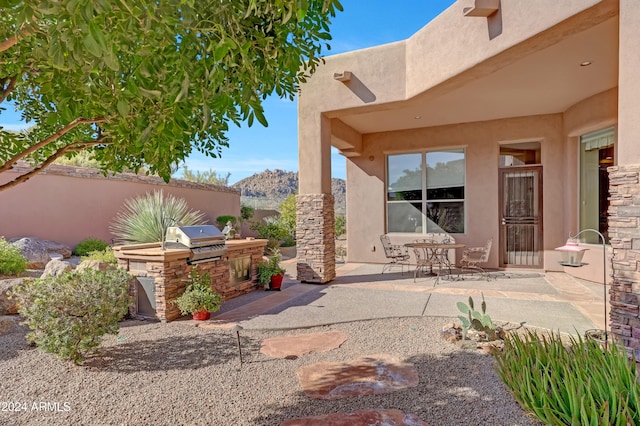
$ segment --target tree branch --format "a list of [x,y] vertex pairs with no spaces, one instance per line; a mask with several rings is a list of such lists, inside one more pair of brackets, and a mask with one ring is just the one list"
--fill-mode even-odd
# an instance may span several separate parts
[[0,103],[4,102],[4,101],[13,90],[16,84],[17,80],[17,76],[14,76],[9,79],[9,82],[7,86],[4,86],[6,80],[2,82],[2,94],[0,98]]
[[57,150],[53,155],[46,159],[43,163],[24,174],[19,176],[13,180],[0,185],[0,192],[15,186],[21,183],[25,182],[33,176],[41,172],[45,168],[66,153],[83,149],[100,144],[105,144],[104,140],[106,136],[101,136],[93,141],[88,141],[76,142]]
[[11,37],[1,42],[0,43],[0,52],[6,51],[15,45],[26,36],[28,36],[32,34],[31,30],[23,29],[21,33],[25,36],[22,36],[19,34],[13,37]]
[[81,124],[93,124],[106,121],[106,118],[99,118],[91,119],[77,118],[52,135],[27,149],[15,155],[0,166],[0,172],[6,171],[12,168],[13,164],[19,160],[24,158],[41,148],[58,139],[76,127]]

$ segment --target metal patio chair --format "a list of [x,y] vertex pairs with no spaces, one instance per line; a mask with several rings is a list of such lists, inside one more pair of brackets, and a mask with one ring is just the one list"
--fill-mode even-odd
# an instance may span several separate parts
[[383,266],[382,273],[386,270],[390,270],[393,266],[400,266],[401,270],[401,274],[403,274],[403,269],[405,265],[409,268],[409,262],[410,256],[407,248],[401,245],[397,245],[391,244],[389,237],[385,234],[381,234],[380,238],[385,254],[386,258],[391,261]]
[[489,275],[487,271],[479,265],[489,262],[488,261],[492,245],[492,239],[489,239],[483,247],[472,247],[464,249],[460,263],[462,274],[466,270],[472,272],[477,271],[481,272],[481,276],[485,276],[488,281],[489,279]]

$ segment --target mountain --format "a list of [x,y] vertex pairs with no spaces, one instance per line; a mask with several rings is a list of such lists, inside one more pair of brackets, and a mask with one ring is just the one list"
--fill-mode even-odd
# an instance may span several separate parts
[[[255,208],[275,208],[291,194],[295,194],[298,190],[298,173],[285,171],[277,169],[273,170],[266,170],[236,182],[230,187],[241,190],[241,199],[242,203]],[[346,205],[346,183],[344,179],[332,178],[332,192],[335,198],[335,211],[343,215]]]

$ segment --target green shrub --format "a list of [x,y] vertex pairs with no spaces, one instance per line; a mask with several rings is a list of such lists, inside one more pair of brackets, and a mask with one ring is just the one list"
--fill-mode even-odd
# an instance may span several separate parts
[[218,227],[221,231],[226,226],[229,221],[233,227],[235,227],[237,222],[237,218],[235,216],[229,215],[221,215],[216,218],[216,223]]
[[257,231],[258,238],[267,239],[268,241],[267,246],[267,250],[279,247],[281,240],[289,235],[288,231],[280,222],[278,217],[272,216],[263,218],[263,222],[255,222],[251,225],[251,229]]
[[287,238],[295,241],[296,221],[297,216],[296,205],[296,196],[293,194],[291,194],[279,205],[278,210],[280,212],[279,221],[280,226],[286,231],[286,235],[282,238]]
[[255,211],[253,207],[245,205],[241,205],[241,214],[240,218],[244,221],[246,221],[252,219],[254,215]]
[[525,337],[514,334],[506,337],[504,351],[495,353],[498,374],[524,409],[534,414],[543,422],[550,425],[640,425],[640,385],[637,380],[635,362],[628,359],[625,350],[612,345],[604,350],[596,341],[571,338],[567,346],[557,334],[542,337],[530,331]]
[[268,262],[267,260],[257,264],[257,278],[259,283],[265,286],[270,284],[271,278],[273,276],[286,273],[286,271],[280,264],[282,257],[280,251],[276,248],[272,248],[274,249],[270,249]]
[[118,321],[127,313],[130,301],[129,290],[130,275],[122,269],[114,268],[103,273],[92,269],[86,269],[80,272],[72,271],[55,278],[50,276],[45,278],[27,281],[23,285],[15,287],[9,296],[17,300],[20,314],[26,318],[26,322],[31,330],[27,337],[29,341],[33,342],[41,349],[80,364],[89,352],[99,345],[103,334],[117,334],[119,327]]
[[117,265],[117,259],[112,248],[108,247],[103,250],[98,250],[89,252],[88,255],[82,257],[82,260],[96,260],[102,262]]
[[102,240],[94,238],[88,238],[81,241],[73,250],[73,254],[77,256],[87,256],[91,252],[96,251],[100,251],[104,250],[109,247],[108,243]]
[[118,213],[114,221],[110,226],[110,230],[123,244],[150,243],[163,241],[167,227],[174,226],[178,223],[184,226],[205,224],[205,218],[203,213],[189,210],[185,200],[169,195],[165,196],[162,191],[157,191],[132,199],[126,200],[122,211]]
[[18,247],[6,241],[4,237],[0,237],[0,275],[18,275],[26,270],[28,263],[27,259],[22,255]]
[[196,266],[191,270],[190,277],[190,282],[183,294],[178,297],[173,303],[178,307],[183,315],[203,311],[210,312],[214,312],[218,311],[223,300],[221,295],[211,288],[211,278],[209,272],[200,273]]
[[335,233],[335,238],[339,238],[340,237],[346,233],[346,219],[344,215],[338,215],[340,216],[336,216],[334,225]]

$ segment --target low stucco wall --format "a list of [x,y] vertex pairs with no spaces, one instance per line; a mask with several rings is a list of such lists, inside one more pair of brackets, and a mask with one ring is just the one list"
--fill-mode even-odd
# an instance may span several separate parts
[[[156,177],[127,174],[118,174],[106,177],[94,169],[53,165],[41,174],[33,177],[28,181],[0,193],[0,236],[7,238],[30,236],[51,240],[66,244],[72,248],[83,239],[93,237],[110,242],[114,236],[109,232],[109,225],[123,206],[125,200],[161,189],[166,193],[185,199],[190,209],[203,211],[210,224],[215,224],[216,217],[222,215],[240,215],[240,192],[230,188],[178,180],[173,180],[168,184]],[[14,179],[18,173],[10,171],[0,174],[0,184]],[[27,170],[22,168],[17,171]]]

